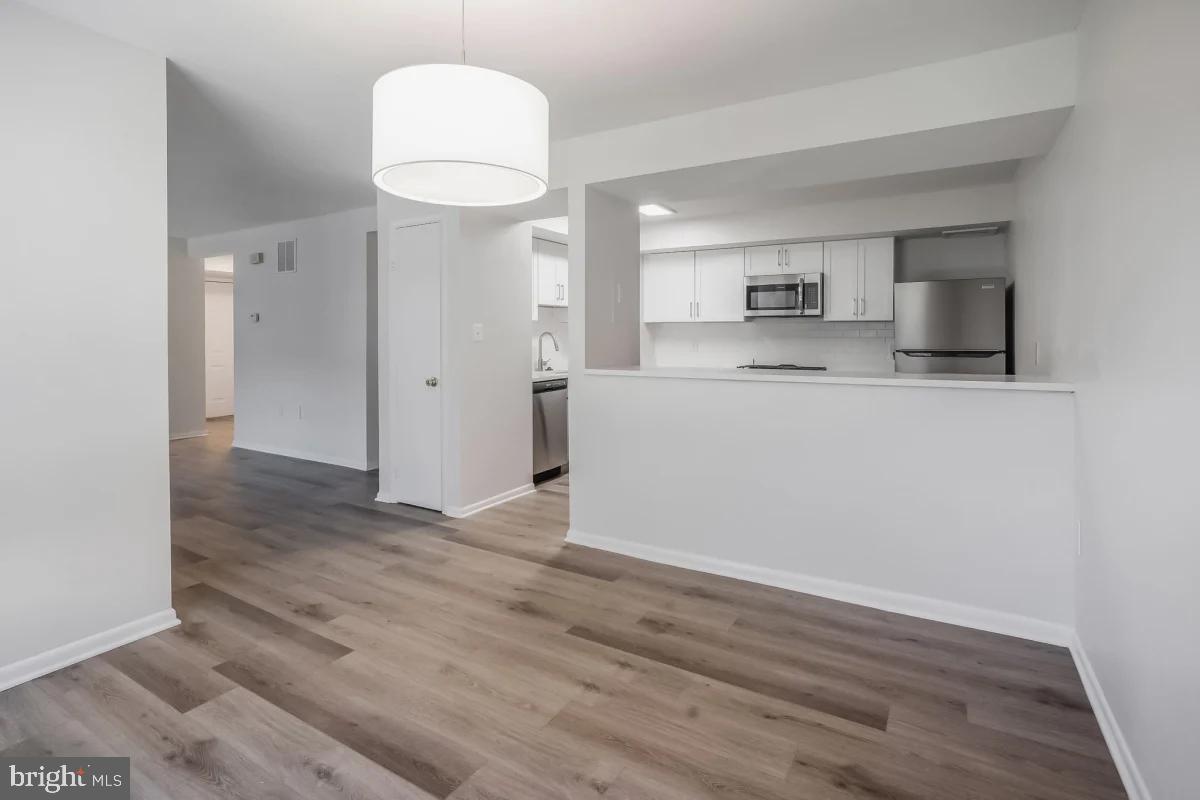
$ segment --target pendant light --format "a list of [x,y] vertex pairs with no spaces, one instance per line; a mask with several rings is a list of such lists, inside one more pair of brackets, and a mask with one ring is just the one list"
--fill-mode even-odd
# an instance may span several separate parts
[[373,181],[379,189],[398,196],[429,203],[460,206],[499,206],[529,201],[546,193],[548,182],[548,101],[543,93],[527,82],[508,74],[466,64],[465,31],[465,0],[462,4],[462,64],[427,64],[400,68],[383,75],[373,86]]

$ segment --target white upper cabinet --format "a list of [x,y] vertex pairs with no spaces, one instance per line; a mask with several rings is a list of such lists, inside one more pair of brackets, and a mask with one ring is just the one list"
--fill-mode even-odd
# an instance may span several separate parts
[[781,274],[785,272],[783,265],[783,247],[779,245],[745,247],[745,275],[762,275]]
[[826,321],[850,321],[857,320],[858,292],[858,273],[859,261],[857,240],[824,242],[824,285],[825,299],[823,316]]
[[690,251],[644,255],[642,259],[642,321],[646,323],[661,322],[687,322],[695,320],[695,253]]
[[568,267],[567,256],[567,245],[542,239],[534,239],[534,255],[537,290],[537,305],[554,306],[566,306],[568,301],[567,280]]
[[744,321],[744,252],[743,248],[696,251],[695,256],[695,319],[699,321]]
[[822,270],[823,250],[821,242],[808,242],[804,243],[792,243],[745,248],[746,257],[745,275],[763,275],[819,272]]
[[829,321],[889,321],[893,319],[894,272],[894,237],[880,237],[869,239],[828,242],[824,244],[825,307],[824,320]]
[[860,271],[859,276],[859,297],[858,320],[863,321],[892,321],[894,317],[894,273],[895,241],[893,236],[859,240]]

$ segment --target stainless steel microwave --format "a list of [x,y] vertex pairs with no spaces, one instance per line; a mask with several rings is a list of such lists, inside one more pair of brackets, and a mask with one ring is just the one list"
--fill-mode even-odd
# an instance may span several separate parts
[[820,317],[823,313],[823,273],[814,273],[746,276],[745,284],[744,316],[748,318],[765,317],[788,317],[803,316]]

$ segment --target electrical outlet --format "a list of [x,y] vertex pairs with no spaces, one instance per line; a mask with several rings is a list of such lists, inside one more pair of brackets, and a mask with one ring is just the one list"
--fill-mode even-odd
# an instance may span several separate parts
[[484,340],[484,328],[482,323],[474,323],[472,327],[472,340],[476,342],[480,342]]

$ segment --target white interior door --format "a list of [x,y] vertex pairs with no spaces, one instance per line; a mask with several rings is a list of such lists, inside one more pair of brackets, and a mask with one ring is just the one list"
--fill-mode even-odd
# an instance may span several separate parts
[[211,418],[232,415],[234,411],[234,315],[233,282],[205,281],[205,363],[206,417]]
[[441,312],[442,228],[440,221],[393,228],[390,239],[388,349],[390,368],[390,424],[389,441],[390,483],[387,494],[398,502],[436,510],[442,510]]

